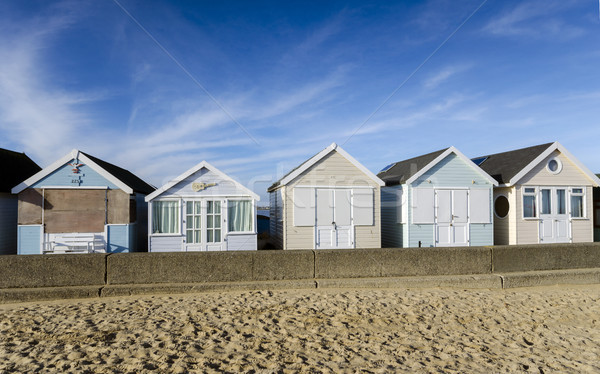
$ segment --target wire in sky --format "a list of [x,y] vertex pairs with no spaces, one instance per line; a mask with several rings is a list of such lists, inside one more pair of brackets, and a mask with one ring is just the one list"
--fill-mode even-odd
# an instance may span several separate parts
[[160,43],[156,40],[150,32],[143,27],[140,23],[124,6],[120,4],[118,0],[113,0],[116,5],[150,38],[184,73],[224,112],[251,140],[259,146],[260,146],[259,142],[250,134],[248,130],[231,115],[226,109],[198,80]]
[[343,145],[347,143],[359,130],[363,128],[372,117],[385,105],[427,62],[464,26],[479,10],[488,0],[484,0],[453,32],[411,73],[370,115],[367,118],[342,144]]

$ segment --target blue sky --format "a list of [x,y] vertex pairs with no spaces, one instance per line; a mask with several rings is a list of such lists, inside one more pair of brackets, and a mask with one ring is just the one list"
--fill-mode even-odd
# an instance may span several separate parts
[[122,0],[50,2],[9,0],[0,2],[0,147],[28,153],[43,168],[75,147],[126,168],[158,187],[204,159],[259,193],[266,203],[266,188],[280,176],[335,141],[374,173],[393,162],[454,145],[468,156],[473,157],[558,140],[593,171],[600,172],[600,26],[598,1],[520,1],[478,0],[399,2],[286,2],[142,1]]

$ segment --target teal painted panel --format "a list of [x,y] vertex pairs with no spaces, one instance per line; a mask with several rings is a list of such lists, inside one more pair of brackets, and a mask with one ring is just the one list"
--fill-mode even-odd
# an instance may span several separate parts
[[421,241],[421,247],[435,247],[434,225],[430,224],[420,224],[416,225],[412,224],[410,226],[409,240],[408,247],[419,247],[419,241]]
[[470,246],[486,246],[493,245],[493,224],[470,224]]
[[36,225],[34,226],[18,226],[18,254],[42,254],[41,242],[42,234],[42,225]]
[[130,225],[107,225],[107,253],[116,253],[131,252],[129,237],[130,231]]
[[[452,153],[445,158],[415,181],[412,184],[412,188],[424,184],[428,186],[449,187],[472,187],[474,180],[476,185],[484,185],[491,186],[491,183],[484,178],[485,177],[453,153]],[[432,182],[430,184],[428,180]]]
[[117,186],[109,181],[87,165],[83,165],[78,168],[79,172],[74,174],[73,169],[75,168],[69,164],[71,163],[76,164],[76,160],[72,160],[60,168],[59,168],[33,185],[32,188],[42,188],[50,186],[73,187],[82,187],[107,186],[112,189],[118,189]]

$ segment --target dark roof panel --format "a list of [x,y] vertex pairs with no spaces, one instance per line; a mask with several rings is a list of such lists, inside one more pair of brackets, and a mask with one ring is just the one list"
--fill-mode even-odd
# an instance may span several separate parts
[[530,147],[479,157],[477,158],[485,158],[485,160],[478,165],[492,177],[497,180],[499,184],[505,184],[507,183],[530,163],[554,143],[548,143]]
[[10,193],[11,189],[41,170],[41,168],[24,153],[20,153],[0,148],[0,192],[5,192]]
[[409,179],[447,150],[448,148],[444,149],[427,154],[402,161],[397,162],[390,168],[386,171],[379,172],[377,176],[385,182],[387,186],[401,184],[405,183]]
[[109,163],[83,152],[80,152],[89,158],[94,162],[118,179],[134,190],[134,192],[138,192],[146,195],[151,193],[156,189],[129,171]]

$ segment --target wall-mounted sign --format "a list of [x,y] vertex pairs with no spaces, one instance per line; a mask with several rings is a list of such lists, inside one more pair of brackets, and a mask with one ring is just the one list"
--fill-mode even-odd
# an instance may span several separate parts
[[72,163],[70,163],[68,164],[72,166],[72,170],[71,170],[73,174],[77,174],[80,173],[80,172],[79,168],[85,164],[80,163],[79,164],[77,159]]
[[216,183],[192,183],[192,190],[196,192],[201,191],[207,188],[207,187],[216,186]]

